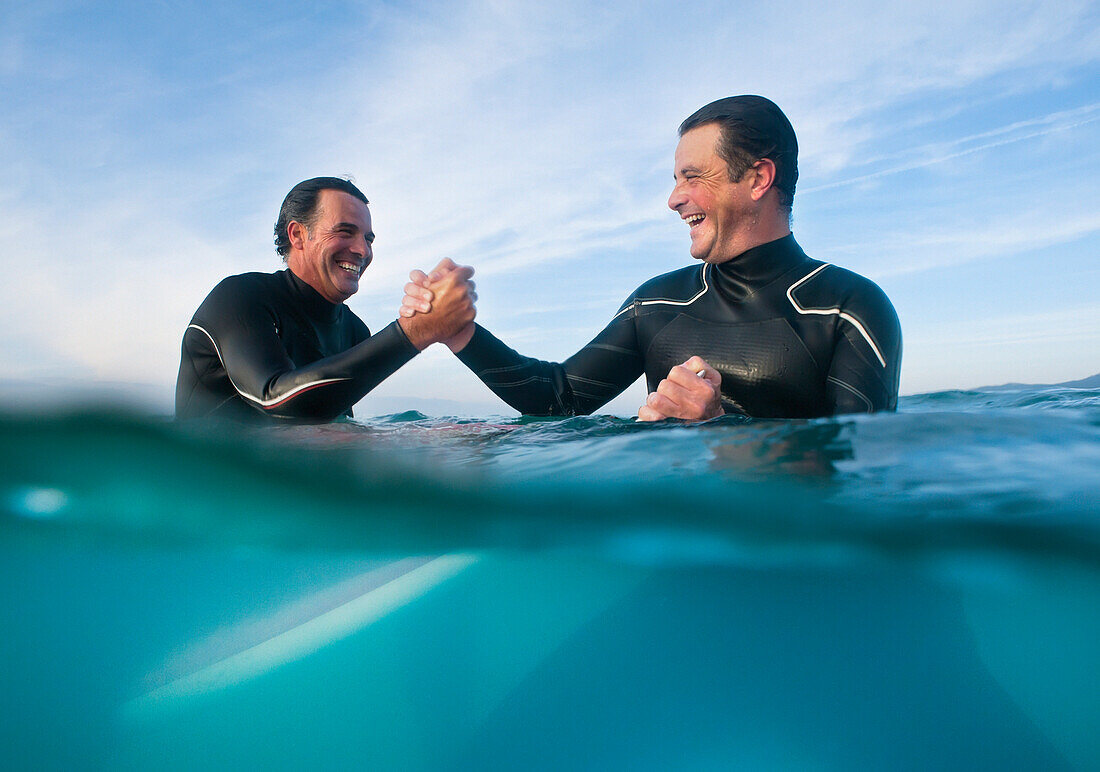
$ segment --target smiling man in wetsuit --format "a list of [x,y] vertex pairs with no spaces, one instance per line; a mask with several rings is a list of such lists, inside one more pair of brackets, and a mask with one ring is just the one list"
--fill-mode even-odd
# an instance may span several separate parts
[[[760,96],[735,96],[707,104],[683,122],[675,155],[674,188],[667,204],[689,227],[691,256],[701,263],[653,278],[634,291],[604,330],[579,352],[560,364],[520,356],[479,325],[471,324],[446,344],[503,400],[526,415],[573,415],[593,412],[645,373],[650,393],[638,412],[639,420],[708,419],[726,413],[773,418],[812,417],[896,409],[901,357],[901,328],[890,301],[874,283],[850,271],[808,258],[790,232],[790,218],[797,177],[797,143],[791,123],[775,104]],[[413,272],[400,313],[409,319],[432,308],[446,274]]]
[[209,293],[185,330],[176,393],[177,418],[214,417],[249,421],[279,419],[318,423],[351,414],[353,404],[431,343],[450,338],[473,322],[475,295],[471,269],[444,259],[436,269],[443,276],[430,313],[398,319],[375,334],[343,303],[358,290],[361,276],[372,260],[374,237],[367,198],[353,183],[337,177],[320,177],[298,183],[285,198],[275,228],[276,251],[285,258],[288,269],[274,273],[248,273],[226,278]]

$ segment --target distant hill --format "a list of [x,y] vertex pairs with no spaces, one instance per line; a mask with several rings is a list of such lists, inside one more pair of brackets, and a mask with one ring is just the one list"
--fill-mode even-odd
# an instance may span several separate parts
[[1033,384],[1011,383],[995,386],[980,387],[979,391],[1013,391],[1026,389],[1047,388],[1100,388],[1100,372],[1098,374],[1078,380],[1052,384]]
[[429,416],[479,417],[490,416],[515,416],[516,412],[503,403],[479,402],[465,402],[454,400],[434,398],[406,397],[379,397],[369,394],[354,407],[355,416],[360,419],[415,410]]
[[0,378],[0,409],[39,410],[81,408],[93,405],[105,408],[132,409],[170,416],[174,409],[174,388],[170,382],[158,384],[119,382],[87,378],[83,380],[50,376],[38,378]]

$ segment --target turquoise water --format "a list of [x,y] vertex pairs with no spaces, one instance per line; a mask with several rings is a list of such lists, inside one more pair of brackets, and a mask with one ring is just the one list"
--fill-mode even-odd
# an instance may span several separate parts
[[0,414],[3,713],[0,760],[5,768],[541,768],[765,769],[1002,768],[1093,769],[1100,759],[1100,389],[943,392],[904,399],[898,414],[811,421],[720,420],[697,426],[641,425],[619,418],[456,420],[409,413],[329,426],[250,430],[176,425],[162,418],[90,408],[45,415]]

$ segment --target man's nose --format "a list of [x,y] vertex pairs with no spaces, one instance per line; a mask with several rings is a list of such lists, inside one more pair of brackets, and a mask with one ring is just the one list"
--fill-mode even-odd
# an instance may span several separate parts
[[372,244],[364,237],[356,240],[351,249],[352,253],[363,261],[363,269],[370,265],[373,259]]
[[687,202],[687,198],[681,189],[680,184],[675,184],[667,203],[669,208],[675,211],[679,206],[683,205]]

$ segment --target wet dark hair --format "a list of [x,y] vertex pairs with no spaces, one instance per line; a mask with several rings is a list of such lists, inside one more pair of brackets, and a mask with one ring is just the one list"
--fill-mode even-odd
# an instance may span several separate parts
[[287,227],[291,221],[297,221],[309,229],[316,223],[318,198],[322,190],[330,189],[345,192],[366,204],[370,204],[365,195],[349,180],[336,177],[316,177],[299,183],[292,188],[283,201],[277,221],[274,228],[274,240],[277,253],[285,259],[290,251],[290,244],[287,232]]
[[776,166],[776,176],[773,186],[778,190],[780,206],[788,209],[792,206],[798,174],[797,163],[797,142],[792,125],[778,106],[764,97],[752,95],[740,95],[717,100],[701,108],[686,119],[679,127],[679,135],[683,136],[687,131],[706,124],[718,123],[722,135],[716,152],[726,161],[730,181],[739,181],[755,162],[764,158],[770,159]]

